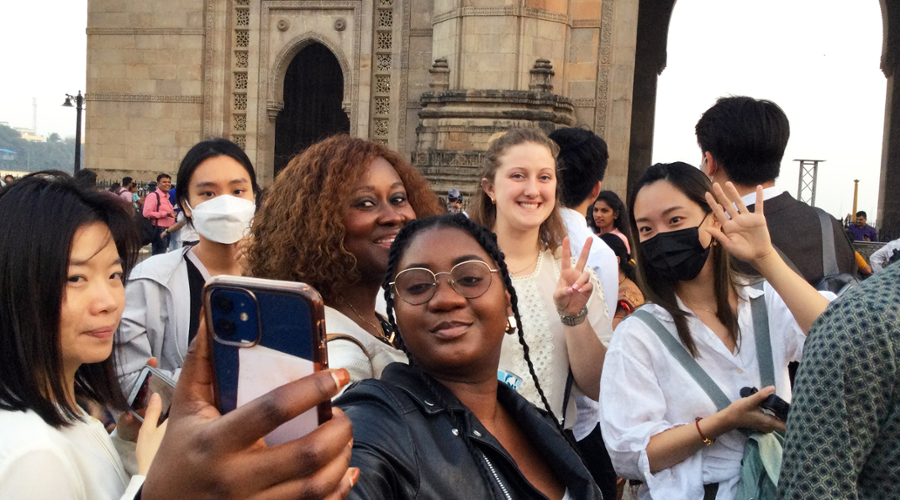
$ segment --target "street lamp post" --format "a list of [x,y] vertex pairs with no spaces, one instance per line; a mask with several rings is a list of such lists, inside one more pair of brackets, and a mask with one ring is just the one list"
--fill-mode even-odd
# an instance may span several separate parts
[[66,94],[66,100],[62,106],[67,107],[73,107],[72,100],[73,98],[77,104],[75,104],[77,121],[76,127],[75,148],[74,173],[80,171],[81,157],[81,123],[84,98],[79,90],[77,96]]

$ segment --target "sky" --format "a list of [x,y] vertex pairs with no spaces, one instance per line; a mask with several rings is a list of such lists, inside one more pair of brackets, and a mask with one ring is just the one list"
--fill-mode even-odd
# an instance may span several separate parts
[[[700,156],[693,130],[698,117],[722,95],[746,95],[773,100],[783,108],[791,121],[791,136],[777,184],[796,196],[798,168],[795,158],[825,159],[820,165],[816,204],[839,217],[851,211],[854,179],[860,179],[859,209],[868,211],[870,220],[875,218],[883,136],[886,81],[879,68],[882,40],[882,19],[878,0],[856,0],[849,9],[845,0],[677,0],[669,32],[667,67],[659,78],[653,162],[685,161],[697,166]],[[54,131],[64,137],[75,137],[75,109],[61,107],[67,93],[74,94],[85,88],[87,0],[45,0],[38,2],[4,2],[4,27],[0,32],[0,46],[6,48],[0,82],[0,121],[15,127],[32,128],[33,114],[32,98],[37,100],[37,133],[44,136]]]
[[843,1],[829,0],[677,0],[669,29],[667,66],[658,81],[653,157],[654,162],[684,161],[698,166],[701,158],[694,131],[697,120],[720,96],[745,95],[774,101],[784,110],[790,121],[791,135],[776,185],[797,196],[799,166],[793,159],[820,159],[815,204],[839,218],[852,211],[853,179],[860,179],[858,210],[866,210],[871,224],[876,215],[884,126],[884,111],[887,81],[879,68],[882,45],[882,17],[878,0]]

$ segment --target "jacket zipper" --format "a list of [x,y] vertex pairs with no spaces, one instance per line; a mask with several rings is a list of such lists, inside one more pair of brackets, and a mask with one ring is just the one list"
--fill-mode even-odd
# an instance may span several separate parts
[[492,474],[504,495],[507,500],[512,500],[512,498],[504,484],[501,480],[494,467],[490,461],[484,453],[482,453],[482,456]]

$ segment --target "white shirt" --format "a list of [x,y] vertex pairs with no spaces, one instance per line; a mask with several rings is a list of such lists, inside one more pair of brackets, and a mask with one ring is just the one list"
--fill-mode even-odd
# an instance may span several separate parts
[[882,270],[883,268],[888,262],[895,250],[900,250],[900,239],[896,239],[886,244],[870,256],[869,260],[873,273]]
[[[561,272],[561,259],[555,259],[549,250],[544,250],[539,255],[534,272],[527,276],[513,277],[512,281],[518,300],[518,309],[523,323],[522,328],[538,380],[554,414],[559,418],[563,418],[562,407],[569,368],[569,361],[564,328],[559,318],[552,296]],[[517,335],[505,335],[502,344],[499,368],[520,378],[523,382],[517,391],[540,409],[544,406],[533,382],[524,357],[524,352]],[[588,271],[594,288],[587,304],[588,314],[586,319],[602,343],[607,344],[612,336],[611,321],[606,309],[602,290],[593,271]],[[573,396],[566,410],[566,428],[572,428],[578,418]],[[572,396],[583,395],[582,391],[573,383]]]
[[[714,403],[643,321],[631,315],[619,324],[606,356],[601,382],[602,434],[616,471],[622,477],[642,480],[640,499],[669,499],[702,500],[704,484],[720,483],[717,500],[732,500],[740,475],[740,465],[746,437],[737,430],[722,434],[712,446],[706,447],[678,464],[651,475],[646,448],[652,436],[681,425],[693,425],[696,417],[708,417],[718,411]],[[687,321],[699,354],[696,360],[730,400],[737,400],[742,387],[761,387],[754,332],[749,299],[765,293],[775,377],[776,394],[789,403],[791,395],[787,363],[801,358],[805,336],[781,297],[766,282],[764,292],[748,287],[738,287],[738,321],[740,336],[736,354],[730,353],[721,340],[678,300],[679,308],[689,312]],[[640,308],[653,314],[677,340],[675,323],[664,309],[654,304],[648,304]],[[822,292],[832,301],[834,294]]]
[[604,292],[604,301],[608,309],[609,317],[614,318],[618,294],[618,267],[616,255],[589,227],[584,215],[574,210],[567,208],[560,208],[563,221],[567,228],[572,256],[578,257],[587,239],[592,237],[593,241],[587,263],[594,271]]
[[98,500],[133,499],[144,481],[144,476],[128,476],[108,434],[101,423],[88,417],[68,427],[56,429],[48,425],[33,411],[24,412],[0,410],[0,500],[44,499],[65,500]]
[[[763,193],[763,201],[765,202],[786,192],[784,189],[773,186],[771,187],[764,188]],[[754,191],[742,197],[742,201],[746,206],[755,205],[757,200],[756,197],[756,192]]]
[[339,311],[329,306],[325,306],[325,321],[327,334],[344,334],[352,337],[360,342],[368,353],[368,357],[359,346],[351,341],[338,339],[328,342],[328,347],[329,368],[344,368],[348,370],[351,383],[372,378],[378,379],[386,366],[394,362],[408,363],[408,357],[400,350],[392,347],[376,338],[351,319]]

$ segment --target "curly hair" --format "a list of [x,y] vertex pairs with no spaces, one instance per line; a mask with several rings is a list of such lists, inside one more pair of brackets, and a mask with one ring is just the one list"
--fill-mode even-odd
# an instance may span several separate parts
[[319,142],[292,159],[284,170],[277,176],[253,222],[251,243],[248,252],[249,274],[255,277],[305,282],[316,288],[327,301],[332,301],[338,285],[350,286],[360,279],[356,257],[344,245],[345,233],[344,218],[350,207],[349,199],[357,185],[367,173],[367,166],[375,159],[382,158],[392,165],[405,186],[409,203],[419,218],[441,213],[437,198],[419,172],[399,155],[380,144],[346,135],[336,135]]
[[[480,177],[484,180],[493,183],[502,158],[510,147],[530,142],[547,147],[555,160],[559,153],[559,146],[540,129],[536,128],[512,128],[492,141],[485,155],[480,172]],[[550,215],[540,226],[540,240],[541,246],[555,252],[562,244],[563,239],[568,235],[560,211],[560,189],[561,185],[557,180],[557,187],[554,208]],[[472,220],[492,230],[497,220],[497,209],[483,188],[478,188],[467,211]]]

